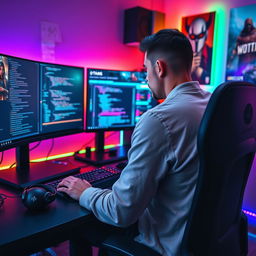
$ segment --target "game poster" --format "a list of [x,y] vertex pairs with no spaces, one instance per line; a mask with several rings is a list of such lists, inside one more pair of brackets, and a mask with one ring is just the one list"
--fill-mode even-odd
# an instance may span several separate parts
[[212,62],[213,48],[214,31],[215,17],[215,12],[206,13],[197,15],[182,17],[182,31],[189,39],[193,49],[194,55],[192,67],[192,79],[198,82],[203,85],[210,85],[211,81]]
[[236,8],[231,9],[230,14],[228,45],[227,59],[226,80],[229,81],[246,81],[256,83],[256,18],[256,4],[242,7]]

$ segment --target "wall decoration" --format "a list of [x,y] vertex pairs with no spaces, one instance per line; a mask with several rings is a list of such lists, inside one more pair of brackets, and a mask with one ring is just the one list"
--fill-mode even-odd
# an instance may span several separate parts
[[213,48],[214,24],[215,22],[215,12],[206,13],[197,15],[182,17],[182,32],[187,36],[191,43],[193,49],[194,55],[192,67],[192,79],[198,81],[203,85],[209,85],[211,82],[212,58]]
[[229,35],[227,59],[226,80],[231,81],[246,81],[256,83],[256,4],[242,7],[230,9]]
[[43,21],[41,23],[41,44],[42,60],[54,62],[55,60],[55,43],[61,43],[62,41],[61,31],[59,25],[55,23]]

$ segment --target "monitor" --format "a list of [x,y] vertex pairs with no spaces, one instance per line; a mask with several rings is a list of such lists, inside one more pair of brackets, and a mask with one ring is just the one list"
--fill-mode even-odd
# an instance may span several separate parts
[[[23,147],[23,151],[26,152],[28,147],[28,143],[35,141],[81,132],[84,130],[84,68],[78,67],[46,63],[4,55],[0,53],[0,112],[2,112],[0,126],[0,151],[15,147]],[[28,167],[28,157],[24,157],[24,152],[20,159],[27,159],[17,168],[26,169]],[[15,161],[19,164],[19,158]],[[3,173],[1,171],[1,178]]]
[[87,100],[86,123],[86,131],[97,131],[101,130],[105,131],[110,130],[121,130],[134,128],[140,117],[143,113],[157,104],[157,101],[152,98],[150,90],[146,82],[146,72],[119,71],[115,70],[92,69],[88,69],[87,74]]
[[86,156],[76,156],[75,159],[98,165],[116,161],[127,157],[127,149],[123,147],[116,148],[116,154],[114,149],[107,155],[104,149],[104,131],[125,130],[134,128],[140,117],[145,112],[156,105],[157,101],[152,98],[150,89],[148,87],[146,80],[146,72],[121,71],[113,70],[95,69],[91,68],[87,70],[87,95],[86,99],[87,103],[86,120],[86,131],[91,132],[96,132],[96,151]]

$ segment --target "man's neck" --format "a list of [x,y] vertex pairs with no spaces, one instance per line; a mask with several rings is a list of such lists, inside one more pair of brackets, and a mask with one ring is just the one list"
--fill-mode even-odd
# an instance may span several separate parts
[[174,78],[167,80],[166,79],[165,92],[166,98],[172,90],[179,85],[187,82],[191,82],[192,80],[191,76],[187,74],[182,75],[184,76],[178,76]]

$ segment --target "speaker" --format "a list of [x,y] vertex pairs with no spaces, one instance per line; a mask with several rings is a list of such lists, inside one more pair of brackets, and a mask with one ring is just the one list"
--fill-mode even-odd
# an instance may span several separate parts
[[128,45],[136,46],[140,43],[143,38],[156,32],[161,29],[165,28],[165,14],[161,12],[154,11],[140,7],[136,7],[128,9],[125,10],[124,19],[124,43]]
[[22,194],[22,201],[25,206],[30,210],[42,210],[46,208],[51,202],[55,200],[56,196],[56,191],[54,187],[47,185],[40,184],[36,184],[25,188]]

